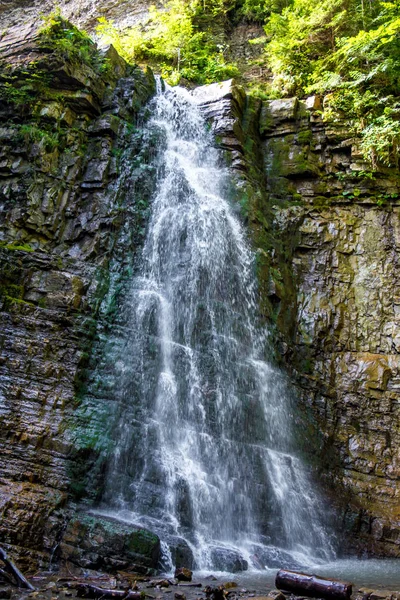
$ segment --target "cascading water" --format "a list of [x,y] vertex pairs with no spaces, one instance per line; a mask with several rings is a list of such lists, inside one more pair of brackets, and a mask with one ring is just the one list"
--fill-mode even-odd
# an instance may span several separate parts
[[229,172],[219,165],[219,156],[199,110],[189,91],[177,88],[160,92],[154,100],[149,128],[157,128],[164,142],[158,160],[158,180],[147,236],[125,308],[129,333],[120,362],[123,367],[119,392],[121,409],[116,435],[117,445],[108,470],[104,507],[123,518],[149,526],[161,534],[182,536],[190,546],[198,568],[232,569],[232,563],[263,568],[279,546],[291,552],[326,556],[332,551],[321,523],[319,502],[313,494],[299,458],[293,456],[289,394],[284,376],[264,359],[268,352],[266,333],[258,324],[254,258],[239,219],[229,201]]

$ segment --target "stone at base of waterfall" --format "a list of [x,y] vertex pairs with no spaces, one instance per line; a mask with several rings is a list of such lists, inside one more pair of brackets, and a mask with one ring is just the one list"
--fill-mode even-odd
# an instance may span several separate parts
[[111,572],[122,570],[127,570],[147,575],[155,575],[160,558],[160,542],[159,537],[146,529],[124,523],[110,517],[101,517],[84,514],[76,517],[70,521],[65,531],[61,545],[61,561],[68,561],[80,567]]
[[238,584],[236,582],[232,581],[228,581],[223,584],[224,589],[227,590],[235,588],[239,587],[238,586]]
[[179,581],[185,581],[189,582],[192,581],[192,572],[190,569],[183,567],[175,569],[175,578]]
[[259,569],[272,568],[298,569],[304,566],[293,558],[291,554],[283,549],[272,546],[257,546],[259,545],[251,547],[251,559],[255,567]]
[[[274,596],[271,591],[267,596],[256,596],[252,597],[252,600],[275,600],[275,596]],[[281,592],[280,595],[279,600],[286,600],[286,598]],[[296,598],[292,596],[290,600],[294,600]]]
[[185,539],[175,536],[162,535],[161,537],[165,540],[169,547],[171,555],[172,562],[175,566],[177,568],[185,567],[192,570],[195,566],[193,553]]
[[248,568],[248,562],[235,550],[223,547],[215,547],[211,549],[210,554],[211,561],[214,569],[221,571],[225,571],[233,573],[237,572],[246,571]]

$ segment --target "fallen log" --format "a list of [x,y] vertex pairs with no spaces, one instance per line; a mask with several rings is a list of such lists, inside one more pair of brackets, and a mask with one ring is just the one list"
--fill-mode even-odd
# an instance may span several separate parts
[[102,588],[91,584],[81,583],[77,583],[66,586],[77,590],[77,597],[95,599],[102,598],[105,600],[109,599],[132,600],[143,600],[145,594],[130,590],[112,589]]
[[314,575],[284,570],[280,570],[276,576],[275,584],[276,588],[285,591],[290,592],[297,595],[318,598],[323,598],[327,600],[349,600],[352,593],[352,584],[333,579],[328,579]]
[[0,558],[4,564],[4,570],[7,574],[12,576],[15,581],[15,585],[18,587],[27,589],[33,592],[35,589],[14,564],[13,562],[9,560],[6,553],[4,549],[0,548]]

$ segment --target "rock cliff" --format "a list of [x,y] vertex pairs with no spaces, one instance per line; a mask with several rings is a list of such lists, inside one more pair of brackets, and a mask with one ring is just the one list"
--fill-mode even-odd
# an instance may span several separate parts
[[[274,329],[279,357],[291,374],[309,421],[314,416],[314,429],[306,429],[307,435],[316,437],[315,451],[322,476],[327,480],[332,499],[342,514],[346,548],[381,555],[399,555],[399,354],[399,319],[398,314],[399,274],[400,180],[396,170],[373,171],[359,150],[360,141],[351,133],[351,124],[345,121],[324,121],[322,98],[312,96],[304,101],[294,98],[262,102],[245,98],[240,89],[230,82],[196,90],[206,116],[211,120],[219,145],[227,151],[238,181],[239,195],[259,257],[258,266],[265,315]],[[299,444],[306,446],[310,443],[300,435]],[[338,488],[343,501],[337,504]]]
[[[0,501],[1,543],[11,546],[23,557],[45,566],[58,546],[67,522],[65,509],[68,495],[74,488],[76,463],[76,415],[83,383],[82,377],[93,343],[108,322],[116,287],[120,285],[142,235],[150,172],[138,167],[135,172],[123,172],[126,155],[146,166],[146,152],[151,150],[151,140],[145,148],[137,122],[138,112],[155,90],[154,76],[128,67],[111,48],[101,56],[93,46],[86,62],[67,52],[61,52],[53,40],[39,36],[30,27],[23,31],[11,31],[1,41],[0,135],[1,139],[0,221],[0,286],[1,350],[0,423],[1,449]],[[142,190],[132,195],[135,184]]]
[[[108,415],[96,410],[100,393],[92,386],[88,395],[87,382],[104,359],[103,341],[115,324],[114,312],[142,238],[153,181],[151,161],[158,139],[145,139],[139,122],[147,117],[142,108],[155,90],[152,75],[127,66],[110,47],[103,55],[90,46],[84,60],[39,37],[31,25],[20,31],[10,29],[1,41],[0,155],[0,308],[1,312],[0,411],[2,450],[0,482],[0,540],[27,562],[45,565],[59,549],[82,565],[113,567],[118,553],[113,541],[106,551],[101,538],[115,540],[112,522],[76,517],[73,503],[95,501],[104,467],[103,439],[99,437]],[[289,369],[307,415],[315,421],[310,434],[316,437],[314,456],[328,489],[339,489],[348,548],[367,547],[373,554],[398,556],[400,550],[399,491],[399,339],[398,328],[400,297],[398,264],[400,192],[398,174],[390,170],[375,172],[364,162],[348,122],[324,122],[321,98],[262,101],[249,97],[230,81],[194,92],[237,179],[235,201],[240,203],[257,251],[263,314],[274,332],[278,359]],[[156,567],[160,544],[151,534],[120,530],[128,558],[144,570]],[[103,374],[103,400],[107,404],[107,377]]]

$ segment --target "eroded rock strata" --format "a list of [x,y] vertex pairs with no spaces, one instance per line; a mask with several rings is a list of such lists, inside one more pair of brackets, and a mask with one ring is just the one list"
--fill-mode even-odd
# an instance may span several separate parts
[[[127,66],[112,49],[86,64],[43,44],[31,26],[22,32],[11,29],[1,42],[2,61],[0,189],[1,403],[0,540],[26,563],[47,566],[52,555],[60,551],[80,564],[104,568],[114,564],[123,549],[105,551],[98,539],[113,535],[111,523],[74,515],[73,500],[89,504],[97,499],[105,458],[98,432],[104,431],[105,413],[96,410],[97,397],[92,385],[89,401],[86,387],[96,366],[102,365],[103,342],[115,323],[114,313],[144,231],[153,178],[151,160],[158,139],[144,139],[137,116],[155,90],[153,77]],[[394,171],[372,172],[346,122],[328,123],[321,118],[322,99],[265,101],[249,98],[231,82],[195,92],[215,132],[217,143],[225,150],[237,181],[235,196],[250,227],[257,251],[263,314],[274,329],[278,358],[285,362],[300,393],[304,408],[314,416],[315,458],[330,487],[339,488],[348,540],[358,539],[376,555],[398,555],[400,542],[398,506],[399,486],[399,360],[398,309],[399,181]],[[145,570],[157,566],[159,543],[150,533],[119,532],[127,550],[126,558]],[[16,96],[8,87],[18,81]],[[93,541],[82,551],[87,535]]]
[[[147,199],[151,184],[150,171],[139,167],[147,164],[146,152],[151,150],[151,140],[145,146],[137,122],[138,112],[155,90],[153,74],[131,69],[111,49],[97,58],[108,70],[96,70],[93,65],[63,55],[30,30],[12,32],[1,41],[2,58],[0,115],[1,159],[0,201],[1,209],[0,237],[1,375],[1,416],[0,541],[18,554],[22,565],[24,556],[45,567],[58,547],[68,520],[65,509],[69,494],[77,494],[74,472],[79,458],[75,450],[77,405],[84,385],[82,377],[94,342],[109,321],[116,287],[120,286],[141,238]],[[137,170],[123,171],[127,153],[131,164],[138,162]],[[131,196],[134,185],[141,189]],[[24,92],[32,96],[25,100]]]

